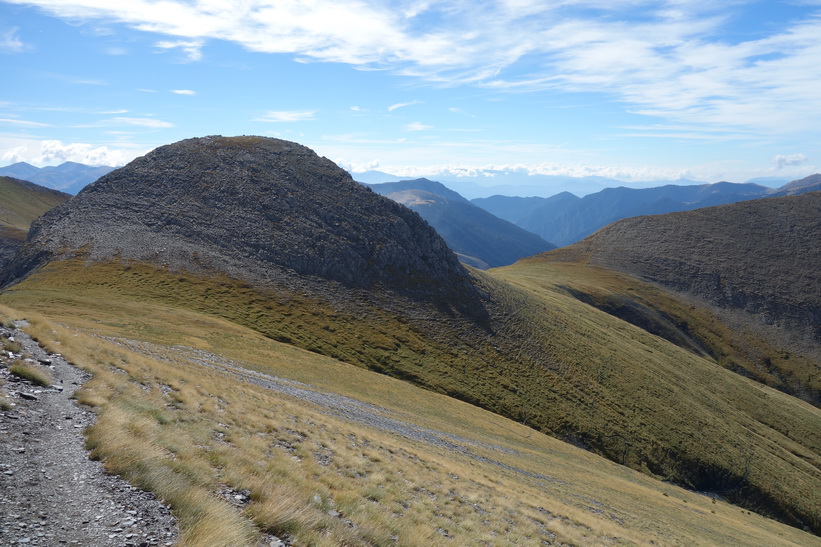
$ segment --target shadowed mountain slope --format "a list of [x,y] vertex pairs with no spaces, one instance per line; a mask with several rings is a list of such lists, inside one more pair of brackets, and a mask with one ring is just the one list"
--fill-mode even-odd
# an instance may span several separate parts
[[[184,141],[158,149],[103,178],[38,221],[5,279],[27,278],[3,291],[2,300],[16,307],[96,319],[95,307],[127,314],[143,304],[212,316],[253,330],[271,339],[393,376],[496,412],[656,477],[718,495],[801,527],[821,530],[820,493],[821,413],[810,405],[722,369],[715,362],[580,301],[546,277],[545,271],[526,262],[485,273],[464,268],[439,236],[417,214],[354,183],[345,172],[302,146],[274,139],[213,137]],[[109,324],[139,323],[133,336],[156,333],[156,327],[138,316],[123,320],[106,314]],[[180,343],[200,347],[196,336]]]
[[69,199],[70,195],[34,184],[30,182],[0,175],[0,269],[14,254],[24,241],[32,222],[47,211]]
[[419,213],[444,239],[462,262],[481,269],[508,265],[523,257],[555,248],[555,246],[537,236],[474,205],[456,193],[449,190],[442,184],[424,179],[371,185],[373,190]]
[[666,215],[637,217],[615,223],[565,251],[564,255],[631,274],[707,300],[721,307],[742,310],[754,316],[762,324],[780,327],[799,333],[809,341],[821,344],[821,272],[817,269],[821,261],[821,193],[809,193],[797,196],[753,201]]

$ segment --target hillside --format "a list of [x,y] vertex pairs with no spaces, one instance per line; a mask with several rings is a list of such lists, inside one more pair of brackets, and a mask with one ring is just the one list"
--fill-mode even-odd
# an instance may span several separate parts
[[[666,287],[717,307],[737,331],[750,331],[762,336],[782,352],[752,356],[755,367],[748,365],[740,368],[755,377],[761,374],[756,368],[772,374],[780,387],[796,394],[801,392],[801,386],[809,390],[803,397],[815,404],[819,403],[819,385],[814,371],[821,362],[821,281],[817,268],[821,260],[821,193],[813,192],[795,196],[752,201],[665,215],[626,219],[605,228],[581,242],[544,257],[549,260],[566,260],[614,269]],[[796,368],[791,354],[808,357],[816,365]],[[739,368],[738,363],[726,363],[731,368]]]
[[462,262],[481,269],[508,265],[521,258],[555,248],[555,246],[535,235],[493,215],[478,207],[440,183],[423,179],[369,185],[373,190],[415,211],[437,231]]
[[30,223],[47,211],[70,198],[68,194],[42,187],[27,181],[4,176],[0,176],[0,268],[11,258],[20,246],[27,235]]
[[[528,261],[486,273],[463,268],[438,235],[417,214],[354,183],[344,171],[300,145],[274,139],[208,137],[164,146],[103,178],[35,223],[24,249],[6,272],[2,302],[26,313],[39,313],[85,334],[128,339],[130,347],[145,342],[191,347],[194,360],[213,350],[231,353],[232,369],[279,366],[277,352],[296,351],[301,357],[290,373],[323,379],[338,364],[360,392],[369,392],[369,384],[350,365],[386,374],[515,420],[653,477],[714,495],[802,528],[821,530],[820,495],[821,413],[810,405],[721,368],[712,360],[580,301]],[[231,482],[241,489],[268,446],[257,446],[255,427],[243,420],[264,422],[248,395],[220,394],[218,382],[203,386],[196,371],[182,380],[153,362],[136,361],[123,378],[108,369],[126,359],[108,346],[99,352],[101,385],[88,396],[92,402],[120,401],[112,426],[118,435],[96,437],[100,454],[116,468],[118,438],[154,432],[174,438],[175,426],[196,428],[197,415],[226,400],[246,402],[233,408],[223,436],[251,450],[246,472],[233,468]],[[144,398],[170,394],[164,385],[179,393],[180,421],[147,411],[167,404],[158,399],[147,406]],[[212,468],[227,465],[219,455],[205,462],[176,444],[177,456],[211,478]],[[255,360],[261,339],[275,345],[275,355]],[[59,340],[86,360],[98,359],[72,343],[69,334]],[[447,422],[449,414],[434,406],[423,408]],[[230,437],[230,426],[249,432],[248,437]],[[549,476],[549,462],[532,472]],[[142,416],[132,428],[128,412]],[[146,393],[136,384],[157,386]],[[154,452],[146,461],[165,460]]]

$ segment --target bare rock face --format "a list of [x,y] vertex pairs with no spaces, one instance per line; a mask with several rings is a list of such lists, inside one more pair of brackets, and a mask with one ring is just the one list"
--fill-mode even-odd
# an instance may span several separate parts
[[354,182],[344,170],[304,146],[282,140],[259,137],[227,137],[214,136],[186,140],[159,148],[91,184],[67,204],[53,210],[32,226],[29,240],[0,281],[7,285],[48,261],[86,253],[91,260],[119,259],[153,263],[174,269],[201,272],[217,271],[255,284],[282,284],[299,277],[334,281],[346,287],[365,290],[380,289],[459,308],[471,307],[478,296],[469,276],[441,238],[418,215]]

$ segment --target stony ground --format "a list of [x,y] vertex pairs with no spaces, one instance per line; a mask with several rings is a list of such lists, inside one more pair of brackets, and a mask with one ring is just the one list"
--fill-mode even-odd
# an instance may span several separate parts
[[[0,342],[18,351],[3,350],[0,356],[0,402],[6,403],[0,411],[0,545],[25,545],[58,546],[63,545],[135,547],[176,544],[178,530],[177,525],[169,510],[151,494],[137,489],[116,477],[106,474],[99,462],[91,461],[84,447],[83,430],[94,421],[94,414],[73,401],[70,396],[89,377],[58,355],[49,355],[25,333],[13,328],[0,327]],[[53,381],[51,387],[41,387],[9,373],[9,366],[16,361],[26,361],[47,371]]]

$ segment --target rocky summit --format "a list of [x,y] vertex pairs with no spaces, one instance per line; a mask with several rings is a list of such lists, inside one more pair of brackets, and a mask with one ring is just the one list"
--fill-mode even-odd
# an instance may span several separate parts
[[436,232],[415,213],[353,181],[347,172],[302,145],[273,138],[213,136],[185,140],[159,148],[98,180],[65,205],[52,210],[33,226],[25,248],[5,274],[4,284],[19,279],[50,260],[87,254],[90,260],[118,259],[158,264],[171,269],[224,274],[257,285],[300,283],[306,278],[334,281],[348,288],[370,290],[378,288],[418,300],[427,300],[446,307],[464,307],[477,297],[469,275]]

